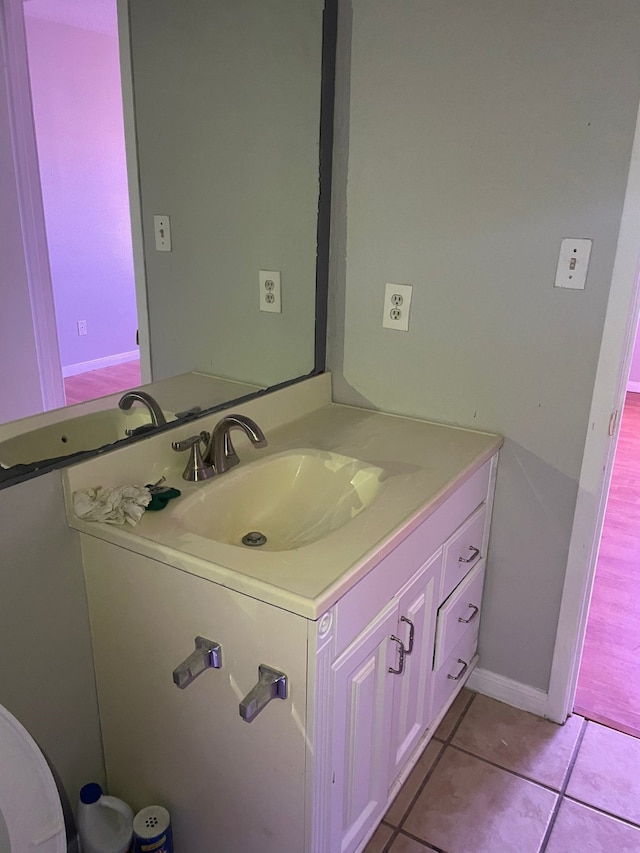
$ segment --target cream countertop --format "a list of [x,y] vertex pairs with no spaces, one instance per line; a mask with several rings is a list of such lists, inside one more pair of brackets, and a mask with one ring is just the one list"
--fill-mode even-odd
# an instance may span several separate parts
[[[230,400],[262,390],[259,386],[245,384],[197,372],[190,372],[147,384],[134,386],[137,390],[143,390],[154,396],[163,410],[170,412],[185,411],[195,406],[204,409],[222,404]],[[113,394],[76,404],[48,411],[5,423],[0,425],[0,442],[41,428],[63,423],[71,419],[118,407],[119,400],[126,391],[122,390]]]
[[[350,456],[384,469],[385,480],[377,498],[354,519],[321,539],[291,551],[267,551],[219,543],[186,531],[172,514],[171,505],[161,512],[147,513],[135,528],[80,521],[71,513],[71,494],[78,488],[154,482],[164,474],[169,484],[179,488],[184,496],[203,489],[215,489],[222,478],[191,485],[179,477],[187,458],[170,450],[169,442],[194,433],[194,423],[111,453],[108,457],[89,460],[65,470],[68,515],[71,527],[314,620],[319,617],[407,535],[442,504],[453,491],[497,452],[503,442],[499,436],[330,403],[330,377],[322,375],[232,409],[254,418],[267,434],[269,446],[256,451],[237,430],[233,434],[241,465],[290,449],[311,448]],[[210,419],[197,420],[198,429],[210,429],[223,414],[219,412]]]

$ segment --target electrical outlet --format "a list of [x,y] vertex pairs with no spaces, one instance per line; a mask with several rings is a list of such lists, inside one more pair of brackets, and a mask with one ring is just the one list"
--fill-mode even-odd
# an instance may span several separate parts
[[269,271],[259,270],[259,277],[260,299],[260,310],[266,312],[281,313],[282,309],[281,304],[281,275],[279,271]]
[[412,293],[412,285],[387,283],[385,289],[382,327],[403,331],[408,331],[409,316]]
[[170,219],[168,215],[154,215],[155,246],[157,251],[161,251],[168,252],[172,251],[171,236]]
[[87,336],[87,320],[77,320],[77,332],[78,336]]
[[567,238],[562,240],[555,281],[555,287],[575,289],[584,289],[585,287],[592,244],[592,240]]

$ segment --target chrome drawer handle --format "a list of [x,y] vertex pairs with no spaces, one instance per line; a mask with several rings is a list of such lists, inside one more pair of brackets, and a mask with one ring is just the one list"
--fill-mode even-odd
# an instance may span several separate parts
[[466,624],[471,623],[477,616],[479,612],[479,608],[473,604],[469,603],[468,607],[473,609],[473,612],[469,618],[465,619],[461,617],[458,618],[458,622]]
[[195,639],[195,649],[173,672],[173,681],[180,689],[184,689],[208,668],[222,668],[222,648],[220,644],[197,635]]
[[388,667],[388,672],[395,674],[402,674],[404,670],[405,656],[406,652],[404,644],[399,638],[394,635],[390,635],[390,639],[395,642],[399,645],[399,665],[397,669],[392,667]]
[[456,676],[448,674],[447,678],[456,681],[460,680],[467,670],[469,664],[462,659],[458,658],[457,662],[462,665],[462,669]]
[[473,553],[467,559],[462,556],[459,557],[459,562],[466,563],[471,563],[478,557],[480,553],[480,549],[473,546],[469,546],[469,550]]
[[274,669],[264,664],[260,664],[258,668],[259,672],[259,679],[257,683],[239,704],[239,713],[243,720],[250,723],[264,708],[274,698],[284,699],[288,698],[288,678],[285,673]]
[[404,616],[400,616],[400,621],[407,623],[410,627],[409,632],[409,641],[408,646],[406,649],[406,654],[409,655],[412,653],[414,641],[414,634],[415,630],[414,625],[410,619]]

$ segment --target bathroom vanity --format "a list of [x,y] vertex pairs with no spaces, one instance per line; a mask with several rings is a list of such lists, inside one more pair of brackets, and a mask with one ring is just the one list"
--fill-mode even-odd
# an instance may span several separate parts
[[[274,460],[294,450],[299,455],[326,454],[334,471],[336,453],[379,473],[380,488],[367,505],[356,494],[350,519],[331,529],[322,518],[307,544],[264,551],[207,538],[207,530],[185,526],[184,509],[224,483],[188,484],[175,479],[175,464],[157,437],[110,455],[69,469],[66,475],[68,499],[76,488],[120,483],[125,473],[147,483],[164,467],[183,494],[172,510],[146,514],[138,527],[126,529],[69,518],[81,535],[109,790],[139,808],[155,802],[167,807],[172,815],[176,850],[181,852],[348,853],[361,850],[476,663],[478,631],[499,437],[330,404],[327,376],[318,378],[238,408],[258,421],[269,437],[269,448],[256,452],[237,441],[241,462],[228,481],[229,492],[256,468],[263,452]],[[258,684],[262,666],[284,676],[270,701]],[[216,655],[198,657],[208,640]],[[272,483],[276,505],[282,483]]]

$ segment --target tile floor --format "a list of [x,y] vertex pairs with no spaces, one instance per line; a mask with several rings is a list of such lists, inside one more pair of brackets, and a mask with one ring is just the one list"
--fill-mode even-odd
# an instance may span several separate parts
[[366,848],[364,853],[424,853],[429,850],[441,853],[640,853],[640,740],[574,715],[562,727],[478,694],[463,689]]

